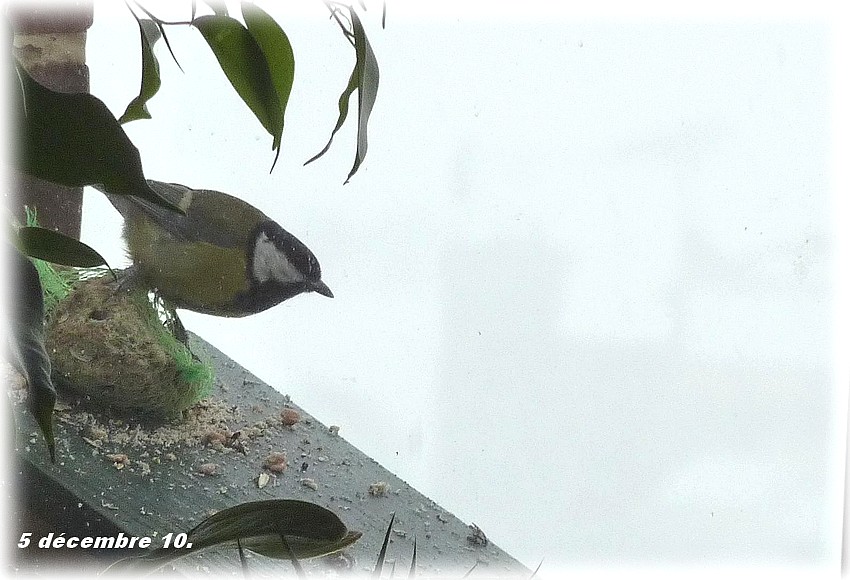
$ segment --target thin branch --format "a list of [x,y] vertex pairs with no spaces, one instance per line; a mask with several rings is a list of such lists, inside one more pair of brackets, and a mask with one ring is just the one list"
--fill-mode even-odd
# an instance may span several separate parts
[[174,61],[177,65],[181,72],[185,72],[177,59],[175,54],[170,44],[170,42],[165,32],[164,27],[162,23],[157,23],[159,29],[163,39]]
[[[136,0],[132,0],[134,5],[140,10],[145,13],[148,17],[159,25],[192,25],[192,20],[188,21],[166,21],[161,19],[157,17],[151,12]],[[125,4],[127,4],[127,0],[125,0]]]
[[[161,20],[156,17],[136,0],[133,0],[133,4],[147,16],[157,27],[175,63],[182,72],[185,72],[179,62],[170,44],[170,42],[165,32],[164,25],[192,25],[192,21],[186,22],[166,22]],[[128,1],[129,0],[124,0],[125,4],[138,23],[140,19],[133,10]]]
[[[333,2],[332,0],[322,0],[330,12],[332,17],[338,24],[344,36],[353,47],[354,45],[354,34],[351,29],[352,25],[349,19],[344,14],[341,9],[341,4],[337,2]],[[348,28],[346,25],[340,18],[340,16],[348,21]]]

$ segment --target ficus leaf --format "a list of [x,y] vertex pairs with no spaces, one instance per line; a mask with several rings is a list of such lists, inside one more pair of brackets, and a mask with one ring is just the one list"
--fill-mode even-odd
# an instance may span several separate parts
[[275,163],[280,152],[282,132],[284,125],[284,116],[293,84],[294,78],[295,63],[293,50],[290,42],[286,34],[273,18],[256,5],[242,2],[242,14],[248,30],[260,48],[265,58],[281,110],[281,116],[280,132],[273,134],[273,143],[272,147],[276,152]]
[[36,226],[24,226],[19,229],[17,233],[19,248],[24,254],[50,262],[63,265],[84,268],[91,268],[107,264],[105,259],[95,250],[89,246],[73,238],[64,235],[59,232]]
[[[170,54],[175,63],[182,72],[184,72],[172,48],[164,27],[165,22],[157,18],[143,5],[135,1],[135,7],[145,13],[156,28],[159,36],[163,39]],[[194,19],[195,3],[193,0],[192,5],[192,19]],[[139,21],[139,19],[131,8],[130,12],[137,21]],[[154,40],[151,45],[156,41]]]
[[186,539],[192,548],[160,548],[120,566],[137,565],[157,567],[187,554],[210,548],[238,546],[265,556],[280,559],[303,559],[321,556],[336,552],[352,544],[362,536],[361,532],[348,530],[344,523],[331,511],[316,504],[299,500],[278,499],[242,503],[220,511],[204,520],[189,532]]
[[395,513],[392,513],[391,518],[386,531],[384,540],[375,565],[372,575],[373,578],[380,578],[382,572],[390,537],[390,535],[394,521]]
[[350,96],[358,87],[358,82],[355,69],[350,76],[348,85],[341,95],[338,101],[338,106],[339,114],[337,122],[331,133],[329,140],[325,146],[315,155],[306,161],[304,165],[311,163],[325,154],[329,149],[333,141],[334,136],[343,125],[348,114]]
[[280,534],[280,540],[286,559],[290,560],[295,570],[298,577],[302,579],[306,577],[305,573],[297,557],[292,549],[289,545],[286,534]]
[[366,155],[368,145],[367,134],[368,120],[376,100],[379,81],[379,72],[377,60],[365,34],[361,21],[355,12],[351,10],[352,25],[354,32],[358,66],[358,114],[357,146],[355,160],[346,180],[346,184],[359,168]]
[[245,555],[244,550],[241,544],[241,541],[237,537],[237,549],[240,563],[240,567],[245,577],[248,578],[249,569],[248,566],[247,559]]
[[541,560],[538,565],[533,572],[529,578],[529,580],[532,580],[537,574],[542,566],[543,560]]
[[278,140],[283,128],[283,109],[265,56],[259,44],[245,26],[233,18],[222,15],[198,16],[193,23],[199,30],[217,59],[222,70],[243,101],[251,110],[269,134]]
[[139,27],[141,42],[142,66],[142,75],[140,92],[128,105],[124,113],[119,120],[121,124],[140,119],[150,119],[151,116],[147,108],[147,103],[158,91],[161,85],[159,64],[152,48],[161,36],[160,27],[150,19],[136,19]]
[[16,107],[19,142],[17,149],[17,166],[24,173],[59,184],[71,187],[101,184],[113,193],[134,195],[174,210],[179,210],[154,192],[145,181],[139,152],[104,103],[88,93],[61,93],[50,90],[34,80],[23,67],[16,63],[16,70],[22,91]]
[[40,280],[35,266],[18,251],[7,246],[7,250],[13,255],[15,282],[14,292],[15,296],[14,315],[11,350],[12,354],[11,360],[26,379],[28,390],[28,405],[45,439],[51,459],[55,463],[55,443],[53,429],[53,412],[56,399],[56,391],[51,379],[51,363],[44,347],[44,304]]
[[377,60],[366,36],[362,23],[354,10],[349,8],[353,32],[356,61],[348,82],[338,101],[339,116],[328,142],[322,150],[307,161],[305,165],[314,161],[326,153],[329,149],[335,135],[343,125],[348,115],[350,97],[354,91],[358,90],[358,112],[357,143],[354,163],[345,181],[346,184],[357,171],[365,158],[368,147],[367,129],[369,116],[376,100],[379,81],[379,70]]

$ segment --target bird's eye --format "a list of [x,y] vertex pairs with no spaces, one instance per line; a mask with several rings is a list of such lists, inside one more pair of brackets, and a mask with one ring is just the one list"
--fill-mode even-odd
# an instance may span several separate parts
[[311,259],[309,261],[309,265],[310,273],[315,275],[316,280],[317,279],[321,278],[321,269],[319,264],[315,257],[311,255]]

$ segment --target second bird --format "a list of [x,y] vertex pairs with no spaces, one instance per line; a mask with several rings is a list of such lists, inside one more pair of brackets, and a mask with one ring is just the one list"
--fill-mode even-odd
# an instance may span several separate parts
[[332,292],[322,280],[319,262],[303,243],[255,207],[233,196],[213,190],[195,190],[182,185],[148,180],[149,184],[159,195],[185,211],[183,215],[136,197],[106,194],[125,219],[124,234],[133,263],[133,274],[176,307],[219,316],[240,317],[260,312],[303,292],[314,292],[333,298]]

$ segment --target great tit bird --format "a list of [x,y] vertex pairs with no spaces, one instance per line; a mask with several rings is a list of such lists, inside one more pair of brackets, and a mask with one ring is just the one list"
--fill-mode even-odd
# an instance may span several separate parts
[[133,263],[131,276],[139,278],[175,307],[219,316],[240,317],[260,312],[303,292],[314,292],[333,298],[333,293],[322,280],[319,262],[303,243],[255,207],[233,196],[213,190],[195,190],[182,185],[148,180],[149,184],[158,194],[184,211],[183,215],[137,197],[111,194],[99,187],[125,219],[124,234]]

